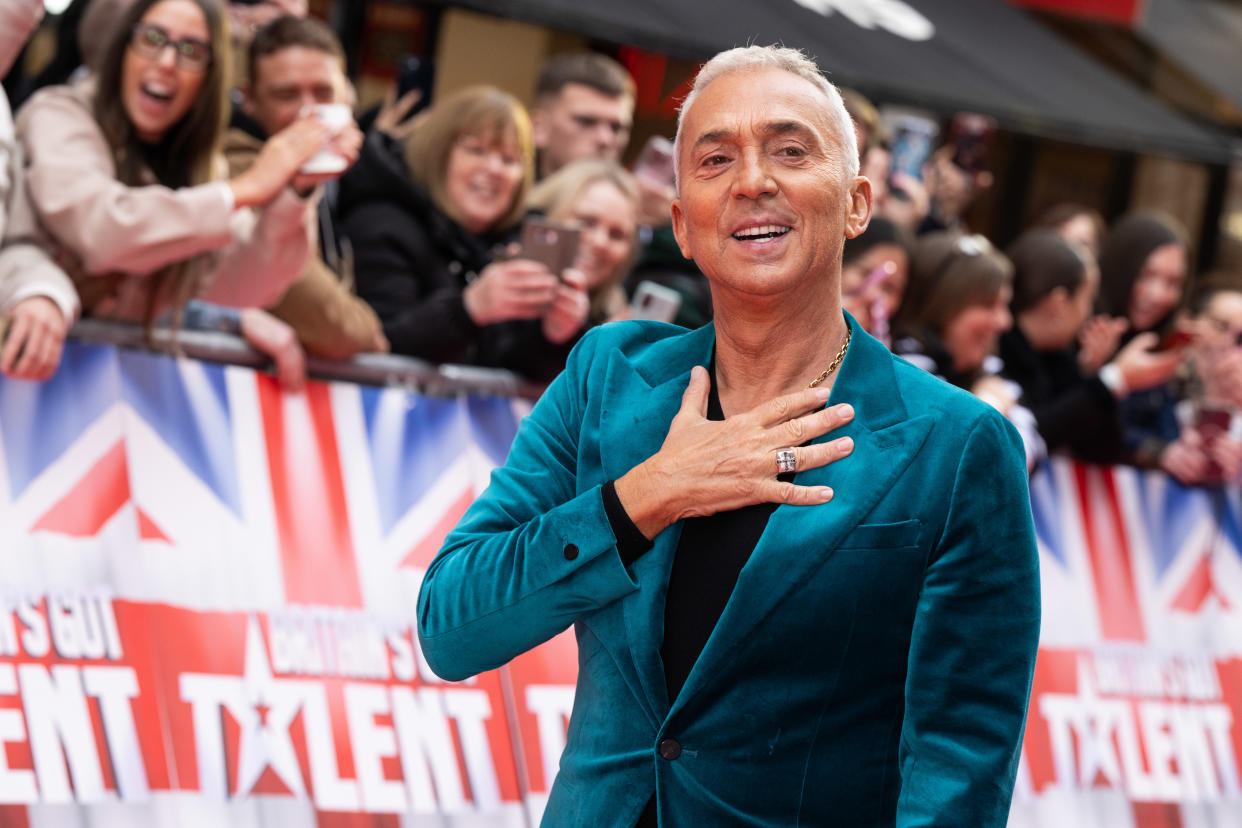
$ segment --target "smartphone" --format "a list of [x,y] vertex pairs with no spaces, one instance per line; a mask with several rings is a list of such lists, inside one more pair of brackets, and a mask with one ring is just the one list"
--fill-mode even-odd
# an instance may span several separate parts
[[953,151],[952,160],[955,165],[968,173],[974,174],[986,171],[988,158],[997,123],[994,118],[976,113],[958,113],[951,123],[949,133]]
[[939,130],[935,120],[919,115],[904,113],[893,117],[891,124],[893,138],[891,144],[891,174],[902,173],[918,180],[923,179],[923,168],[931,155]]
[[660,135],[653,135],[645,143],[633,167],[633,172],[635,176],[649,180],[661,185],[670,186],[674,185],[674,143]]
[[580,238],[580,230],[555,222],[541,216],[533,216],[526,219],[523,224],[520,243],[521,249],[520,257],[543,263],[552,273],[560,278],[565,269],[572,266],[576,260]]
[[427,107],[431,102],[435,76],[435,67],[433,59],[406,55],[398,61],[396,84],[398,97],[416,89],[421,91],[421,95],[408,114],[407,119],[415,115]]
[[672,289],[645,279],[637,286],[631,301],[631,317],[635,319],[644,319],[672,323],[678,314],[682,301],[681,294]]
[[[1213,443],[1220,437],[1231,432],[1232,414],[1228,409],[1199,408],[1195,414],[1194,427],[1201,437],[1205,449],[1210,449]],[[1209,457],[1209,475],[1217,479],[1222,473],[1222,469],[1215,459]]]
[[1167,351],[1182,347],[1189,344],[1193,341],[1193,337],[1187,332],[1179,330],[1175,330],[1162,337],[1156,345],[1153,350],[1158,352]]

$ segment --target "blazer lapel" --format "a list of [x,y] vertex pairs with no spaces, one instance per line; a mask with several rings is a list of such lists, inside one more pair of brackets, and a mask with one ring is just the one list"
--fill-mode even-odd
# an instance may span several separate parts
[[812,507],[779,506],[772,514],[716,626],[674,705],[680,708],[712,681],[728,679],[727,657],[733,648],[753,633],[756,626],[830,558],[838,543],[873,509],[922,444],[931,426],[931,417],[909,419],[895,381],[891,353],[868,334],[847,313],[847,319],[855,333],[827,405],[848,402],[856,408],[853,422],[814,441],[818,443],[848,435],[855,440],[852,455],[829,465],[797,473],[794,482],[800,485],[830,485],[836,494],[830,503]]
[[[692,366],[708,364],[715,339],[711,324],[692,332],[656,343],[633,360],[618,351],[609,355],[601,404],[599,440],[605,479],[616,479],[658,451],[679,408]],[[669,705],[660,652],[663,635],[664,599],[674,554],[682,527],[677,523],[656,537],[653,547],[636,561],[630,571],[640,590],[618,602],[621,610],[598,613],[585,622],[606,648],[614,654],[625,673],[624,656],[628,653],[635,671],[626,677],[640,699],[646,699],[648,716],[655,727],[663,720]]]

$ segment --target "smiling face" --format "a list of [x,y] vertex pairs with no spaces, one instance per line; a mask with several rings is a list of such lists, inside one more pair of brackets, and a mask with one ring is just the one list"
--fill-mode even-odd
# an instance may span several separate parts
[[822,294],[830,307],[835,304],[843,239],[861,234],[870,217],[870,185],[864,177],[845,181],[842,142],[832,127],[824,94],[808,81],[781,69],[763,68],[726,73],[702,89],[683,119],[679,144],[679,197],[672,204],[673,228],[683,254],[692,258],[712,282],[714,293],[735,294],[753,299],[808,291]]
[[[139,139],[147,143],[156,143],[190,111],[206,77],[206,70],[185,68],[177,57],[177,51],[171,44],[163,46],[152,58],[135,46],[132,37],[123,59],[121,78],[121,98],[123,107]],[[163,0],[150,8],[141,19],[140,26],[158,28],[172,42],[187,40],[197,42],[210,50],[211,38],[206,17],[198,5],[190,0]]]
[[947,322],[941,336],[945,348],[953,359],[953,370],[960,372],[968,372],[982,367],[986,357],[994,351],[1000,336],[1012,326],[1012,318],[1008,308],[1013,294],[1009,286],[1003,286],[991,303],[967,305]]
[[619,275],[618,271],[629,259],[634,251],[637,235],[637,205],[607,179],[598,179],[584,188],[564,209],[553,214],[551,218],[568,223],[580,229],[580,242],[574,266],[585,275],[588,291],[609,283]]
[[489,231],[504,217],[511,207],[524,173],[524,165],[516,136],[507,131],[502,135],[463,134],[453,144],[449,153],[445,178],[445,192],[452,217],[468,230],[477,234]]
[[1178,306],[1186,279],[1188,264],[1185,248],[1181,245],[1174,243],[1159,246],[1147,257],[1133,285],[1128,311],[1128,316],[1133,330],[1142,332],[1151,329]]

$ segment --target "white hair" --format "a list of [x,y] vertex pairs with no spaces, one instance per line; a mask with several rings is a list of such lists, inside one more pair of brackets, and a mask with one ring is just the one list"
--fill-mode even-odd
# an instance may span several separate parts
[[800,50],[777,46],[763,46],[751,45],[720,52],[703,65],[696,76],[691,90],[679,108],[674,154],[675,181],[680,185],[680,154],[683,141],[682,128],[685,116],[702,90],[722,75],[768,68],[780,69],[808,81],[823,93],[827,107],[827,114],[842,148],[842,171],[845,182],[851,180],[859,173],[859,154],[853,122],[836,87],[826,79],[814,62]]

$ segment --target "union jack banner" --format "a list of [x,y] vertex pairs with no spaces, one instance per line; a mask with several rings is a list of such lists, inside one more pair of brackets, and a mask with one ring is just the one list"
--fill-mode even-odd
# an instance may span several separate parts
[[[498,396],[431,397],[400,389],[312,381],[302,395],[284,395],[271,378],[248,369],[71,342],[58,375],[45,384],[0,380],[0,828],[67,828],[85,825],[376,828],[537,824],[563,748],[577,667],[569,632],[496,671],[459,684],[441,681],[423,663],[412,627],[417,584],[444,537],[504,457],[527,403]],[[1045,599],[1043,634],[1011,826],[1186,828],[1242,827],[1239,758],[1242,754],[1242,502],[1237,491],[1184,489],[1162,475],[1056,461],[1031,479]]]
[[70,342],[58,375],[46,383],[0,382],[0,826],[283,826],[526,825],[540,813],[563,743],[577,665],[569,634],[499,670],[462,683],[443,683],[422,661],[411,622],[418,586],[427,563],[508,448],[527,403],[494,396],[427,397],[401,390],[312,382],[302,395],[284,395],[271,378],[248,369]]

